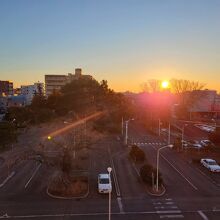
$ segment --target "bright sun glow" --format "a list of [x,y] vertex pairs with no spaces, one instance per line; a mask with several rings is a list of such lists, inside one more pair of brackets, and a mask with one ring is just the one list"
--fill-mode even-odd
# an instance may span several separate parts
[[167,89],[169,86],[169,82],[167,81],[162,81],[161,86],[162,88]]

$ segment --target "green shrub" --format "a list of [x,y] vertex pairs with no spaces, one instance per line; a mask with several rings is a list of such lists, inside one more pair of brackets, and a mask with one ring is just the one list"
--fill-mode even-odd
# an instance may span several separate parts
[[[140,169],[140,175],[144,183],[149,184],[147,185],[152,185],[152,173],[154,177],[154,184],[156,184],[156,169],[150,165],[148,164],[143,165]],[[159,186],[164,183],[163,182],[163,181],[161,173],[159,171],[159,176],[158,180]]]
[[129,155],[133,161],[137,162],[141,162],[145,161],[146,158],[145,155],[144,151],[137,146],[135,145],[134,144],[131,148]]

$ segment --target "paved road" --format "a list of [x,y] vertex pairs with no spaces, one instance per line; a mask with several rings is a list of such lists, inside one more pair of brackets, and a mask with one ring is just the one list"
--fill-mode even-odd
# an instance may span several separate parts
[[[90,175],[90,192],[88,197],[84,199],[63,200],[59,200],[51,198],[46,194],[46,187],[54,172],[53,168],[44,163],[42,164],[33,160],[24,161],[15,167],[16,175],[5,184],[0,190],[0,218],[4,219],[8,218],[21,219],[107,219],[108,215],[108,195],[101,195],[97,193],[97,175],[101,172],[106,172],[107,166],[112,166],[115,172],[112,176],[114,185],[112,196],[112,219],[165,219],[169,218],[176,219],[220,219],[220,188],[196,169],[193,164],[190,164],[178,155],[179,153],[166,149],[161,153],[160,169],[163,174],[165,184],[167,190],[164,196],[160,197],[151,196],[147,194],[140,179],[128,158],[129,149],[121,144],[114,136],[105,139],[91,146],[90,151],[91,158],[89,171]],[[155,164],[156,160],[156,150],[165,143],[163,140],[149,134],[142,128],[136,125],[129,128],[129,136],[131,136],[139,141],[145,141],[149,143],[140,147],[146,152],[149,163]]]
[[[179,153],[169,149],[164,149],[160,155],[160,171],[162,172],[167,191],[164,197],[169,197],[173,199],[181,210],[186,212],[189,211],[196,211],[201,214],[200,210],[209,210],[209,216],[213,216],[209,219],[214,219],[213,215],[214,216],[219,216],[214,218],[218,219],[220,214],[216,214],[213,210],[220,210],[220,187],[218,182],[213,182],[213,178],[209,178],[209,174],[203,171],[193,164],[183,159]],[[141,128],[136,125],[134,126],[130,126],[130,136],[135,136],[137,139],[137,134],[140,133],[140,138],[139,142],[146,143],[139,146],[146,152],[148,161],[153,165],[156,166],[156,153],[157,149],[167,144],[157,137],[149,134],[142,128]],[[142,140],[144,136],[145,140]]]

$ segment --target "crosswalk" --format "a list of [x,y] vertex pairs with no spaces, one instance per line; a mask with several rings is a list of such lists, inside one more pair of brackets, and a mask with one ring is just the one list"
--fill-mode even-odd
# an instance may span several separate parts
[[152,202],[155,210],[158,215],[159,215],[160,219],[165,219],[170,218],[175,219],[184,218],[184,216],[181,211],[172,199],[173,198],[166,198],[164,199],[153,199]]

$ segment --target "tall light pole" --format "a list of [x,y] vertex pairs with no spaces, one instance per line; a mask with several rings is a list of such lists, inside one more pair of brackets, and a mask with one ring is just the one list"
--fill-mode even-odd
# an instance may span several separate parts
[[170,122],[169,121],[168,130],[168,146],[170,144],[171,130]]
[[189,125],[188,124],[184,124],[182,128],[182,137],[181,144],[182,142],[181,146],[183,151],[183,147],[184,143],[183,145],[184,138],[184,134],[185,126]]
[[[111,220],[111,195],[112,187],[109,191],[109,209],[108,216],[108,220]],[[108,167],[107,170],[109,174],[109,179],[111,184],[111,174],[112,168],[110,167]]]
[[130,119],[126,121],[125,122],[125,143],[127,146],[128,136],[128,125],[129,121],[134,120],[133,118],[131,119]]
[[158,127],[159,131],[158,129],[159,136],[160,138],[161,128],[161,121],[159,117],[158,122]]
[[164,149],[165,148],[171,148],[174,146],[172,145],[167,145],[165,146],[164,146],[158,149],[157,152],[157,162],[156,175],[157,175],[156,178],[156,190],[158,193],[158,188],[159,182],[158,184],[159,180],[159,156],[160,150]]
[[121,132],[123,138],[123,135],[124,131],[123,133],[124,127],[124,121],[122,116],[122,120],[121,124],[122,122],[121,127]]

